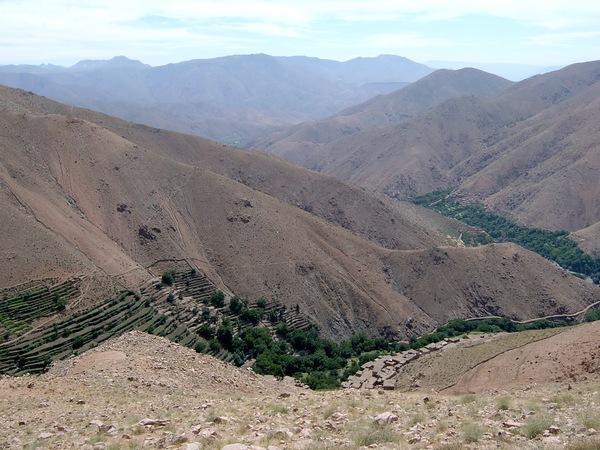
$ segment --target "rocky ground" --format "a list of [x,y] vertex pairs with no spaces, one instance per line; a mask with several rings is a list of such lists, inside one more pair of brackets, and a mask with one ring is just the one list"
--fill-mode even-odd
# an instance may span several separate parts
[[162,448],[188,449],[247,449],[427,448],[436,449],[486,448],[526,449],[553,448],[591,449],[600,447],[600,385],[594,382],[544,384],[465,395],[445,395],[430,391],[410,392],[352,389],[329,392],[312,392],[287,380],[281,381],[256,375],[247,369],[239,369],[154,336],[132,332],[89,352],[58,364],[42,377],[0,378],[0,448],[13,449],[48,448],[111,449]]

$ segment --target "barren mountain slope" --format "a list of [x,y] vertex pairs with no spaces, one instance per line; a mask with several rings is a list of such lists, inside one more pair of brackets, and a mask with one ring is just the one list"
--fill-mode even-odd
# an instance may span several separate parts
[[260,152],[250,152],[229,147],[201,138],[137,125],[87,110],[74,108],[16,90],[0,87],[0,104],[4,109],[19,114],[52,114],[73,115],[98,124],[138,146],[153,150],[188,165],[207,169],[277,198],[291,205],[299,207],[389,248],[411,249],[448,243],[447,234],[456,238],[465,226],[432,214],[426,210],[407,203],[399,203],[351,186],[332,177],[311,172]]
[[572,234],[572,235],[577,241],[581,247],[585,251],[596,258],[600,257],[600,222],[598,222],[593,225],[584,229],[578,231]]
[[[277,162],[273,157],[228,148],[203,140],[137,126],[99,115],[94,122],[73,116],[24,114],[28,101],[38,105],[33,109],[51,111],[58,106],[31,95],[12,91],[11,95],[23,102],[4,100],[4,107],[15,112],[1,112],[2,180],[5,191],[17,198],[23,208],[15,212],[13,228],[29,231],[32,214],[62,246],[51,250],[52,260],[40,259],[32,271],[42,273],[96,270],[130,287],[150,276],[147,268],[158,260],[185,260],[204,271],[219,287],[251,299],[264,296],[292,307],[296,305],[331,337],[344,337],[355,331],[419,334],[459,313],[512,313],[515,299],[528,299],[515,317],[533,317],[545,311],[577,310],[594,300],[598,290],[575,277],[566,277],[551,292],[548,287],[564,274],[547,261],[527,253],[507,269],[506,276],[520,280],[518,288],[502,290],[495,270],[481,271],[482,267],[499,267],[509,245],[476,249],[444,249],[451,257],[430,276],[420,268],[438,264],[436,253],[414,251],[452,242],[437,230],[453,225],[447,220],[419,229],[423,217],[415,207],[403,216],[404,209],[318,174]],[[443,297],[431,297],[440,279],[449,280]],[[413,290],[398,280],[413,279],[413,271],[420,289]],[[293,189],[301,189],[302,182],[310,182],[307,193],[295,198]],[[24,246],[14,250],[18,255],[30,250],[24,245],[40,234],[21,239]],[[474,276],[480,283],[474,293],[468,287]],[[73,255],[76,261],[63,263],[64,254]],[[297,198],[308,202],[303,209],[296,206]],[[439,300],[444,305],[438,309],[427,306]],[[15,283],[14,278],[2,280],[3,286]],[[91,118],[94,113],[71,110]],[[131,137],[123,139],[127,128]],[[185,163],[187,157],[197,164]],[[458,258],[465,253],[474,257]],[[11,265],[5,258],[1,265]]]
[[387,95],[382,95],[346,109],[328,118],[317,121],[303,123],[284,131],[276,132],[252,142],[250,146],[266,150],[272,153],[311,168],[318,167],[321,160],[321,147],[338,139],[363,131],[407,120],[448,99],[465,95],[484,97],[497,94],[512,84],[505,79],[474,69],[462,69],[457,71],[439,70],[405,87]]
[[[589,284],[581,291],[570,275],[556,267],[548,271],[544,259],[533,253],[513,244],[493,244],[475,248],[437,248],[425,250],[389,253],[384,259],[390,269],[388,273],[393,287],[410,299],[414,299],[423,311],[440,322],[444,322],[448,318],[479,317],[490,315],[508,316],[516,320],[538,317],[565,312],[563,305],[571,312],[577,312],[579,307],[600,299],[600,294],[596,286]],[[410,267],[397,273],[393,267]],[[423,282],[430,277],[436,279],[435,283]]]
[[405,197],[421,194],[441,187],[460,186],[460,193],[466,197],[472,196],[500,212],[508,214],[529,225],[574,230],[586,227],[600,220],[600,210],[596,204],[598,181],[596,163],[600,146],[596,124],[598,120],[598,98],[600,94],[600,61],[570,66],[548,74],[537,76],[514,85],[495,97],[486,99],[467,97],[449,100],[406,122],[357,133],[319,148],[318,156],[312,163],[317,170],[335,175],[373,190]]
[[337,176],[373,190],[403,197],[412,197],[438,188],[456,184],[457,176],[451,170],[469,157],[477,154],[484,146],[485,138],[499,127],[507,125],[513,121],[512,117],[490,102],[472,96],[452,99],[409,121],[374,129],[332,142],[320,149],[320,161],[317,170]]
[[[484,200],[485,204],[494,210],[508,213],[519,222],[551,229],[579,230],[600,221],[600,131],[597,126],[600,121],[600,83],[595,83],[584,91],[500,133],[496,138],[496,143],[483,150],[473,161],[468,160],[463,163],[473,175],[461,184],[458,193]],[[489,160],[483,169],[475,170],[481,160]]]

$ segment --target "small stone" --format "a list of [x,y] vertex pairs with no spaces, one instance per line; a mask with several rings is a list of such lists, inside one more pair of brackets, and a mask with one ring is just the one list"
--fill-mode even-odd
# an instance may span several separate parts
[[50,438],[54,435],[52,434],[54,433],[44,432],[38,435],[38,439],[45,440]]
[[201,450],[201,445],[198,443],[187,443],[180,447],[180,450]]
[[380,425],[384,425],[389,424],[398,420],[398,416],[390,412],[387,412],[380,414],[374,418],[374,421]]
[[181,434],[176,436],[172,439],[172,444],[182,444],[188,442],[189,440],[188,436],[185,434]]
[[217,416],[213,420],[214,423],[219,424],[228,423],[232,420],[230,418]]
[[513,421],[505,421],[501,424],[506,428],[521,428],[523,425],[524,424],[519,422]]
[[560,433],[560,428],[555,426],[550,426],[547,431],[551,434],[555,435]]
[[206,428],[201,430],[198,434],[200,437],[211,438],[218,438],[221,436],[219,432],[216,428]]
[[342,421],[349,418],[349,414],[339,413],[341,412],[334,412],[336,413],[332,414],[331,418],[336,421]]
[[164,419],[154,419],[147,418],[143,419],[139,422],[138,423],[143,426],[164,426],[168,425],[171,421]]

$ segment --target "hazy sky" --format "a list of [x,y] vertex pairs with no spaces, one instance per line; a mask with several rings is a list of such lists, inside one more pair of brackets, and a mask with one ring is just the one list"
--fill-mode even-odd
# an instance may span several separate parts
[[596,0],[344,0],[257,1],[247,0],[191,1],[124,0],[30,1],[0,0],[0,64],[41,63],[71,65],[83,59],[108,59],[119,54],[153,65],[236,54],[265,53],[278,56],[303,55],[340,60],[383,54],[397,54],[422,63],[431,60],[517,63],[547,66],[600,59],[600,2]]

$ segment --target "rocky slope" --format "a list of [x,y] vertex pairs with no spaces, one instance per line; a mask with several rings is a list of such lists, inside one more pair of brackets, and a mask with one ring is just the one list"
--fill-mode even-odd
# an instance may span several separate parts
[[55,365],[47,374],[38,377],[0,378],[0,446],[11,450],[26,447],[70,449],[154,448],[239,450],[243,449],[414,448],[490,448],[523,449],[548,448],[589,449],[598,447],[597,429],[600,422],[600,411],[597,403],[598,385],[591,382],[544,384],[530,384],[521,388],[508,387],[475,395],[456,396],[430,390],[413,392],[358,390],[313,392],[283,381],[258,376],[247,370],[233,367],[160,338],[132,332],[91,351]]

